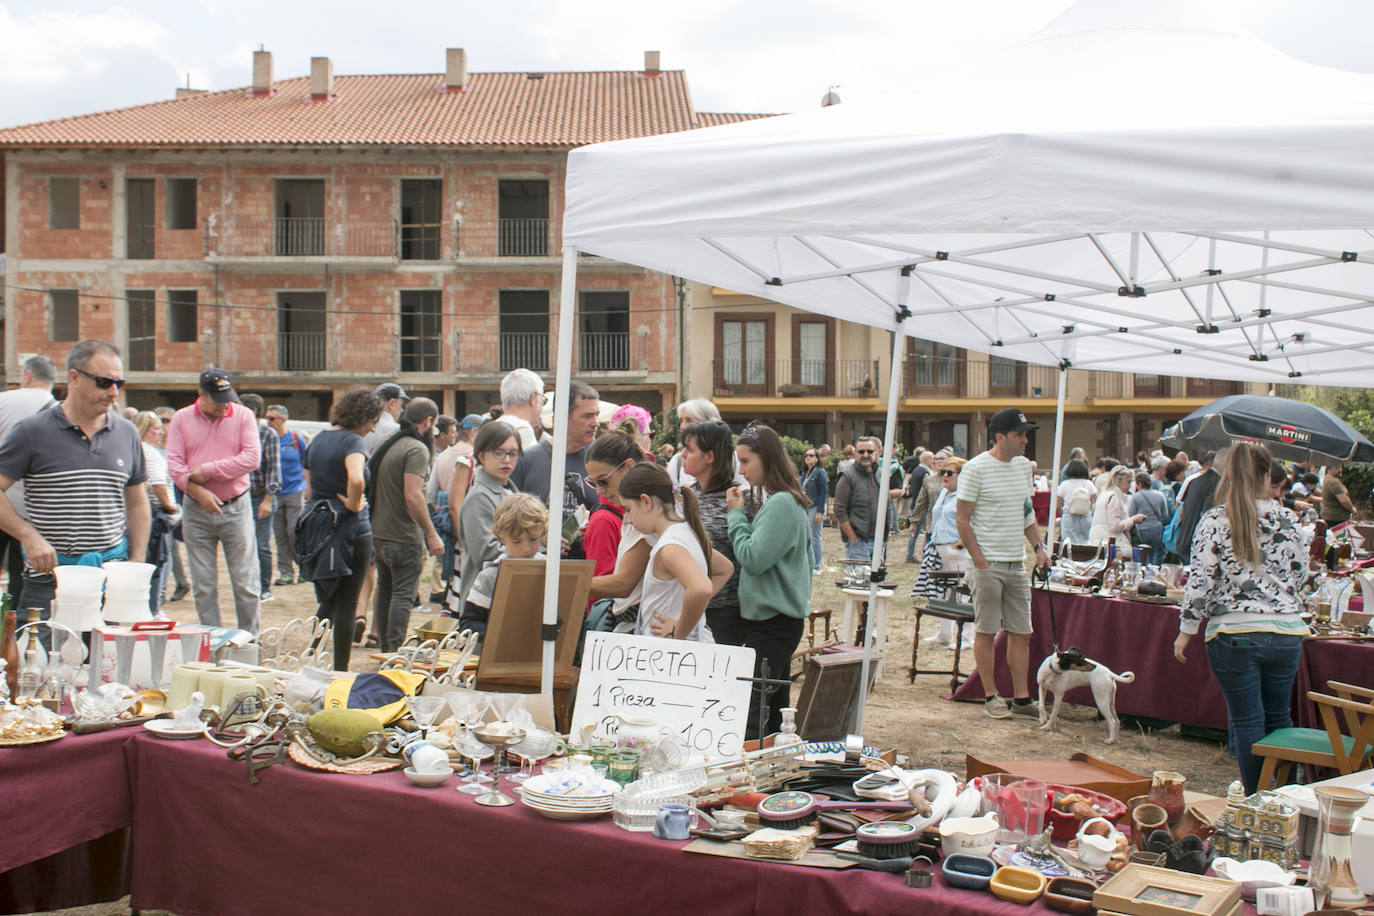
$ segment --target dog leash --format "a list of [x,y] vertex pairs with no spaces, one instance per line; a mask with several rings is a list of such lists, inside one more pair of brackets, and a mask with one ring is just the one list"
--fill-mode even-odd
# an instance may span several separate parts
[[1051,626],[1052,642],[1052,649],[1055,654],[1059,654],[1059,644],[1057,634],[1057,627],[1052,597],[1053,591],[1050,587],[1048,571],[1037,568],[1032,575],[1038,575],[1043,583],[1043,587],[1047,598]]

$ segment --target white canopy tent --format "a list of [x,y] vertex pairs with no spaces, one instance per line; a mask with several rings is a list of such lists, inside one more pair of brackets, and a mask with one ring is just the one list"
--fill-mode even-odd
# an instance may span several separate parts
[[589,146],[570,153],[564,221],[565,263],[558,391],[565,391],[577,251],[620,260],[827,315],[895,330],[885,455],[891,456],[902,337],[911,336],[1039,364],[1267,382],[1365,385],[1374,359],[1374,148],[1374,78],[1294,61],[1216,17],[1198,0],[1083,0],[1028,40],[1005,51],[970,47],[965,70],[912,75],[900,96],[683,133]]

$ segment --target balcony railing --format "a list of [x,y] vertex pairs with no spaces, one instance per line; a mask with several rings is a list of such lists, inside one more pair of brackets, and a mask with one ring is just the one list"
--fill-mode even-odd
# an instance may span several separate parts
[[557,249],[552,236],[553,222],[548,219],[498,219],[494,220],[458,220],[453,223],[456,242],[454,257],[459,259],[505,257],[546,257]]
[[351,220],[342,222],[310,217],[282,218],[249,220],[206,221],[204,253],[208,257],[256,258],[309,257],[399,258],[399,226],[395,220]]
[[607,371],[622,371],[630,369],[630,334],[626,332],[584,332],[579,336],[578,365],[582,371],[596,372]]
[[305,331],[303,332],[279,332],[277,336],[277,369],[283,371],[321,371],[326,369],[327,356],[326,331]]
[[1128,397],[1127,376],[1122,373],[1112,372],[1094,371],[1089,374],[1088,398],[1116,399]]
[[505,372],[518,368],[526,368],[536,372],[549,370],[549,336],[548,332],[499,332],[499,370]]
[[780,360],[719,359],[712,361],[713,395],[721,397],[864,397],[877,396],[878,360],[856,359],[833,360],[821,359]]

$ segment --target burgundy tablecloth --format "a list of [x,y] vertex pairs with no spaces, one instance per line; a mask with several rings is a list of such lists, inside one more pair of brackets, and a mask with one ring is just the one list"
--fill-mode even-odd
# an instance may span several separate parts
[[1365,687],[1374,688],[1374,644],[1349,642],[1337,640],[1309,640],[1304,644],[1303,663],[1300,668],[1295,686],[1294,713],[1295,725],[1317,728],[1324,727],[1316,708],[1306,697],[1308,691],[1314,690],[1326,693],[1333,693],[1326,687],[1329,680]]
[[290,912],[293,916],[439,912],[572,913],[650,911],[656,914],[788,914],[890,913],[919,907],[929,913],[1042,914],[1042,903],[1029,908],[941,885],[925,890],[906,889],[901,876],[857,870],[821,870],[684,853],[682,845],[620,830],[608,818],[590,823],[553,822],[522,807],[484,809],[449,785],[435,789],[413,788],[398,771],[359,777],[313,772],[289,762],[261,772],[259,786],[249,786],[243,767],[206,742],[164,742],[145,735],[129,746],[134,783],[133,906],[168,909],[182,916],[244,916]]
[[[1118,673],[1134,671],[1135,682],[1118,686],[1116,706],[1118,713],[1221,729],[1227,727],[1225,700],[1210,671],[1200,638],[1191,647],[1186,665],[1178,663],[1171,649],[1178,630],[1177,607],[1114,599],[1101,599],[1080,595],[1056,593],[1052,596],[1060,647],[1080,647],[1088,656]],[[1030,650],[1030,690],[1036,694],[1035,677],[1040,664],[1053,648],[1049,610],[1050,598],[1041,588],[1032,591],[1033,633]],[[996,682],[1001,695],[1012,696],[1011,675],[1005,663],[1005,636],[998,635]],[[976,669],[952,697],[958,700],[982,700],[985,695]],[[1066,702],[1095,706],[1090,690],[1082,688],[1067,693]]]
[[[1053,600],[1061,647],[1079,646],[1088,656],[1118,672],[1134,670],[1136,682],[1118,685],[1117,712],[1220,729],[1226,728],[1226,703],[1207,663],[1201,639],[1195,639],[1190,646],[1188,664],[1180,665],[1172,656],[1172,643],[1177,634],[1177,608],[1125,600],[1092,598],[1082,595],[1054,594]],[[1294,688],[1293,715],[1295,726],[1323,727],[1313,704],[1306,700],[1307,690],[1325,690],[1328,679],[1374,688],[1374,644],[1311,639],[1303,644],[1303,659]],[[1052,648],[1048,595],[1038,588],[1032,592],[1031,691],[1036,692],[1034,680],[1039,664]],[[996,680],[1000,694],[1011,696],[1010,674],[1005,663],[1004,636],[998,635]],[[971,701],[985,698],[976,670],[951,698]],[[1083,688],[1068,692],[1066,701],[1081,705],[1095,705],[1091,693]]]
[[0,749],[0,867],[0,912],[21,912],[68,907],[116,899],[128,893],[127,832],[132,816],[130,782],[122,746],[134,736],[128,728],[90,735],[70,735],[50,744]]

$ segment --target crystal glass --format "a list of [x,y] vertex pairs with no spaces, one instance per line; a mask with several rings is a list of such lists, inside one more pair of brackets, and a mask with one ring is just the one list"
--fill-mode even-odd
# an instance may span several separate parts
[[406,697],[404,703],[421,730],[421,740],[428,740],[428,732],[439,715],[448,704],[445,697],[425,695]]
[[534,775],[534,765],[550,756],[556,750],[559,739],[552,733],[543,729],[529,729],[523,740],[508,749],[521,760],[520,771],[507,777],[513,782],[523,782]]
[[492,693],[491,698],[491,706],[496,715],[498,721],[510,722],[513,716],[518,710],[522,710],[526,695],[515,693]]
[[462,755],[470,761],[470,771],[463,777],[462,784],[456,788],[458,792],[475,796],[485,794],[488,790],[486,784],[493,782],[490,777],[482,775],[480,767],[481,761],[495,755],[495,749],[477,740],[472,734],[470,729],[464,729],[455,733],[454,746]]

